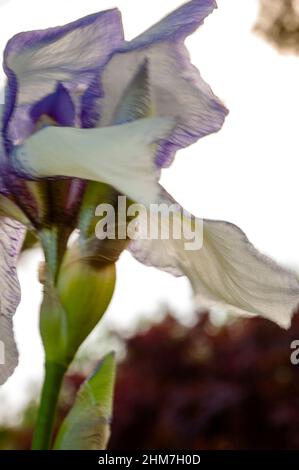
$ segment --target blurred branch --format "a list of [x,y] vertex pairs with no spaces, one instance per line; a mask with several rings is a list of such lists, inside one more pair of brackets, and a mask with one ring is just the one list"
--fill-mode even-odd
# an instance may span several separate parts
[[282,51],[288,52],[299,53],[299,0],[260,0],[261,5],[259,17],[255,26],[255,31],[259,33],[267,40],[277,47]]

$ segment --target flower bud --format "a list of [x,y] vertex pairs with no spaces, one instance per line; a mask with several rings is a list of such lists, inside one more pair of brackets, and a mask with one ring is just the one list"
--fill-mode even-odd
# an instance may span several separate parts
[[81,255],[80,250],[77,246],[68,250],[62,265],[55,286],[48,273],[45,285],[45,295],[41,310],[40,327],[46,354],[46,361],[59,363],[67,367],[72,360],[78,349],[100,320],[105,312],[111,300],[114,291],[116,274],[114,263],[97,263]]

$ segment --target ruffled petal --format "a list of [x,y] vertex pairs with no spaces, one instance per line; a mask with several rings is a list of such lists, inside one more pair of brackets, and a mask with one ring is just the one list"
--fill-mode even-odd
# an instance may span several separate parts
[[164,167],[170,164],[176,151],[195,142],[200,138],[218,130],[222,127],[227,111],[223,105],[203,80],[195,67],[191,64],[188,52],[184,45],[184,39],[201,25],[205,17],[212,12],[216,5],[213,0],[193,0],[175,11],[133,41],[125,43],[113,56],[104,69],[101,78],[101,86],[104,92],[104,96],[100,103],[101,107],[101,118],[96,125],[103,126],[111,124],[121,97],[132,77],[147,59],[148,64],[152,98],[154,102],[155,116],[179,117],[179,125],[172,134],[161,146],[156,161],[158,167]]
[[17,258],[20,250],[25,232],[24,226],[8,218],[0,218],[0,283],[1,287],[0,308],[0,350],[4,357],[0,356],[0,384],[3,384],[13,372],[18,363],[18,354],[14,338],[12,320],[20,300],[20,289],[16,269]]
[[[190,281],[200,306],[205,307],[221,307],[232,313],[244,315],[260,315],[273,321],[285,328],[290,326],[292,315],[299,303],[299,283],[295,274],[280,266],[270,259],[258,252],[245,235],[237,226],[226,222],[218,221],[204,220],[202,225],[200,220],[193,218],[193,224],[197,220],[197,238],[199,242],[203,233],[203,244],[201,249],[194,250],[186,249],[186,243],[190,243],[189,239],[184,238],[177,240],[173,238],[166,240],[159,239],[153,240],[137,239],[131,243],[130,250],[134,257],[146,265],[153,266],[177,275],[186,275]],[[140,220],[140,232],[145,222]],[[164,223],[168,223],[165,218]]]
[[71,177],[94,181],[103,182],[110,185],[120,192],[139,202],[149,204],[155,201],[159,191],[158,181],[160,174],[156,167],[154,162],[159,146],[154,144],[165,138],[172,130],[175,125],[174,120],[165,118],[145,118],[130,123],[98,129],[81,129],[61,127],[48,127],[38,132],[26,140],[23,146],[16,147],[12,157],[15,171],[28,178]]
[[17,140],[26,137],[26,110],[26,105],[30,105],[53,92],[58,82],[64,84],[67,88],[75,93],[80,93],[89,86],[115,48],[119,47],[123,41],[123,31],[120,13],[117,9],[113,9],[88,16],[79,20],[61,27],[57,27],[44,30],[19,33],[9,41],[4,52],[4,69],[8,78],[6,94],[6,109],[4,123],[5,133],[15,107],[18,106],[18,113],[13,116],[14,124],[10,123],[10,132],[8,138]]
[[[0,165],[2,165],[5,161],[5,151],[3,139],[1,132],[0,135]],[[0,194],[7,194],[7,189],[1,173],[0,174]],[[4,105],[0,104],[0,126],[2,121],[4,110]]]
[[4,66],[10,79],[10,72],[15,72],[18,84],[18,105],[31,103],[54,91],[57,82],[84,85],[88,82],[92,72],[105,62],[113,50],[123,42],[123,32],[120,12],[116,9],[93,14],[61,27],[56,27],[44,30],[19,33],[8,42],[4,55]]

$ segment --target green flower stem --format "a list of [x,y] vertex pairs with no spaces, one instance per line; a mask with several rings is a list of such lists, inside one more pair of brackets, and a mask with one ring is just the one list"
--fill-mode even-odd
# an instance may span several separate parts
[[35,431],[33,439],[32,450],[48,450],[50,447],[52,439],[52,434],[56,409],[63,378],[67,368],[59,364],[50,362],[45,364],[45,376],[40,403]]

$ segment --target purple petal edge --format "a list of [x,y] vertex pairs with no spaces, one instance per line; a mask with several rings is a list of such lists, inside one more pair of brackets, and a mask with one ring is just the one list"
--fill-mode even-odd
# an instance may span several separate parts
[[160,42],[168,40],[168,39],[181,41],[194,32],[203,23],[205,18],[217,8],[217,4],[215,0],[192,0],[178,8],[165,17],[159,22],[131,41],[126,43],[121,50],[135,50],[141,48],[147,47],[152,43]]
[[201,138],[217,132],[222,128],[226,117],[229,113],[229,111],[211,89],[203,80],[198,70],[190,61],[189,55],[188,51],[183,43],[177,43],[175,50],[178,62],[181,64],[181,68],[190,71],[189,78],[196,88],[198,82],[204,83],[206,87],[206,99],[208,100],[213,116],[207,116],[206,122],[206,126],[197,126],[192,129],[178,126],[168,140],[160,143],[156,158],[156,165],[160,168],[166,168],[170,166],[174,158],[177,151],[181,149],[189,146],[196,142]]

